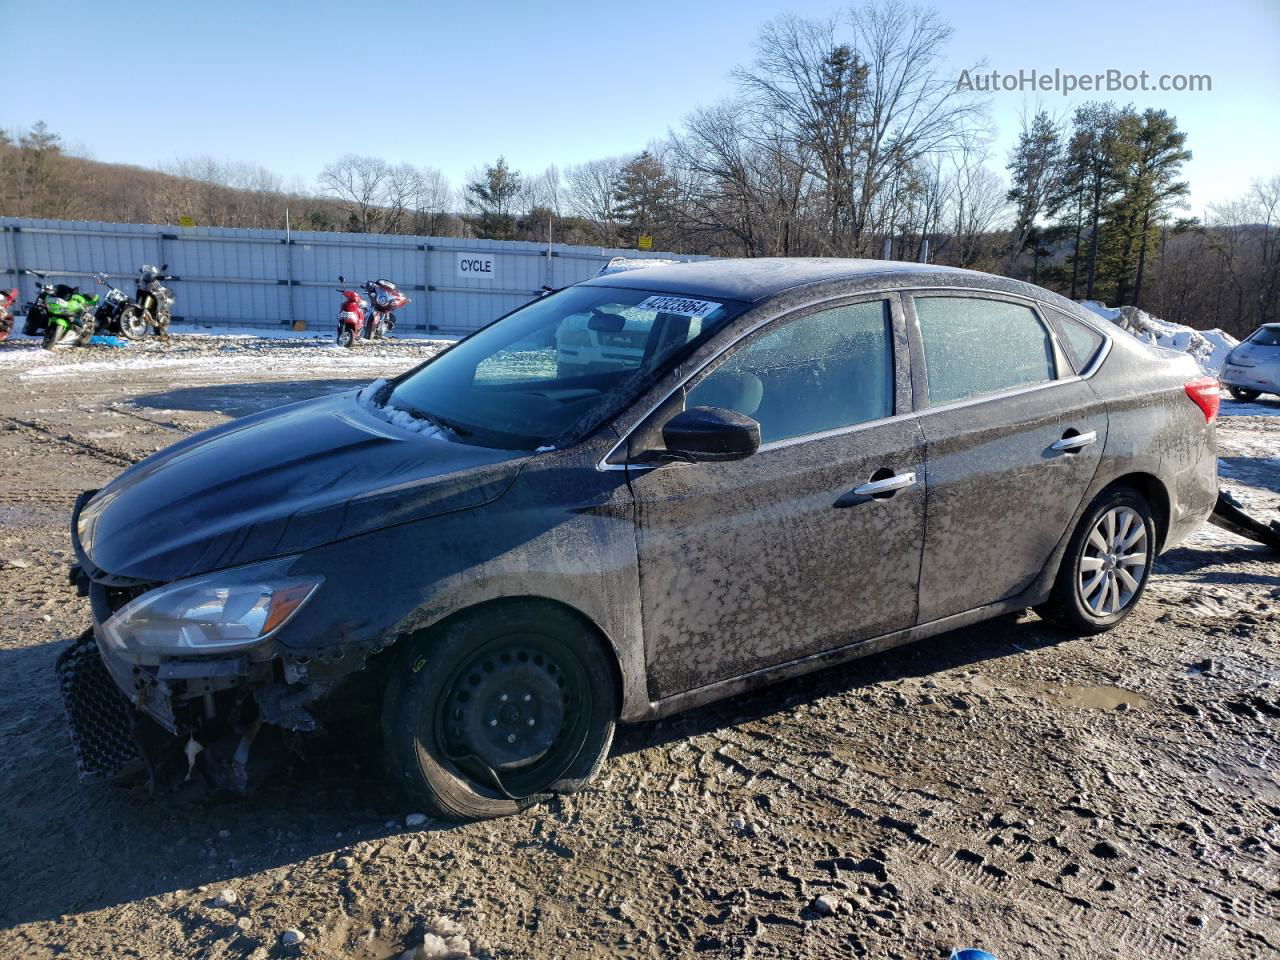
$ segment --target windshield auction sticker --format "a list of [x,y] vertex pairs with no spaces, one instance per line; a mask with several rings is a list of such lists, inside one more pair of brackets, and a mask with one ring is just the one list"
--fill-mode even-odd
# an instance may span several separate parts
[[705,317],[723,305],[721,303],[674,296],[651,296],[636,305],[637,309],[652,310],[662,313],[691,317]]

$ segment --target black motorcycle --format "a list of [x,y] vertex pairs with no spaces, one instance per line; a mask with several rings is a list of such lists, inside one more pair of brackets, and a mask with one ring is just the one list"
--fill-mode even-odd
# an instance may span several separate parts
[[124,292],[111,284],[107,273],[96,273],[93,278],[108,289],[95,315],[96,327],[99,332],[120,336],[130,340],[140,339],[148,333],[148,323],[142,307]]
[[76,288],[65,284],[55,284],[47,282],[47,275],[39,272],[27,269],[23,273],[34,278],[37,284],[37,294],[35,300],[24,305],[23,310],[25,316],[23,333],[28,336],[41,336],[48,326],[49,316],[47,300],[50,296],[66,300],[76,292]]
[[168,265],[164,264],[159,268],[144,264],[139,271],[135,301],[141,313],[144,324],[153,327],[156,336],[162,339],[168,338],[172,307],[175,300],[173,293],[163,285],[164,281],[180,280],[180,277],[165,274]]

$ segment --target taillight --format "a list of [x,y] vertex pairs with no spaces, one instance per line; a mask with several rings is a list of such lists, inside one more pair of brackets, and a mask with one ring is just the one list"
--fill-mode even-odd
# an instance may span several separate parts
[[1184,388],[1187,395],[1201,410],[1205,417],[1207,423],[1212,422],[1218,414],[1220,403],[1220,383],[1215,377],[1204,376],[1193,380],[1186,383]]

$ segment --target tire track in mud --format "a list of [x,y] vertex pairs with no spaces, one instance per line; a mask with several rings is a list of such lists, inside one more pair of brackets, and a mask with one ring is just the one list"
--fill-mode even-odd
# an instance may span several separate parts
[[37,442],[72,449],[81,453],[86,453],[98,459],[121,466],[131,466],[143,459],[145,455],[131,455],[102,446],[90,440],[77,438],[65,433],[61,434],[53,429],[37,422],[6,415],[0,415],[0,423],[7,424],[7,430],[20,433]]

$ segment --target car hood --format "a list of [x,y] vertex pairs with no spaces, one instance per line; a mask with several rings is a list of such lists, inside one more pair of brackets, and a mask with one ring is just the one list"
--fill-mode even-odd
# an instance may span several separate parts
[[473,446],[393,425],[359,402],[354,390],[259,413],[195,435],[131,467],[84,504],[73,525],[78,552],[96,570],[117,577],[149,581],[165,581],[292,553],[387,526],[481,505],[502,495],[530,454]]

